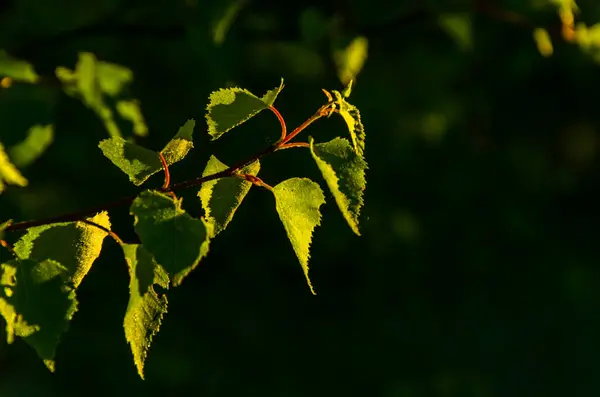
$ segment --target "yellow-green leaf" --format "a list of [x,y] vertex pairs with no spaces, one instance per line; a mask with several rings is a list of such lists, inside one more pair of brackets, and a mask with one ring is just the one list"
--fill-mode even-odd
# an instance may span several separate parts
[[8,77],[14,80],[32,83],[36,83],[39,79],[39,77],[30,63],[16,59],[8,55],[8,53],[4,50],[0,49],[0,77]]
[[335,50],[333,55],[336,65],[340,81],[344,84],[348,84],[351,80],[355,79],[362,69],[368,56],[368,41],[366,37],[358,36],[353,39],[348,45],[342,48]]
[[337,113],[342,117],[346,124],[349,132],[354,149],[359,156],[363,156],[365,148],[365,132],[358,109],[353,105],[346,101],[346,99],[350,92],[352,80],[344,91],[344,95],[338,91],[332,89],[335,99],[335,103],[338,109]]
[[27,344],[34,348],[49,370],[54,372],[54,357],[61,336],[68,328],[69,323],[77,309],[77,303],[74,289],[64,281],[69,271],[58,262],[51,260],[45,260],[40,262],[29,259],[22,259],[7,262],[0,265],[0,314],[6,321],[7,342],[12,343],[15,336],[23,338]]
[[162,164],[157,153],[155,151],[148,149],[119,137],[113,137],[103,140],[99,143],[99,147],[105,156],[126,174],[128,175],[130,181],[137,186],[143,184],[148,178],[162,169]]
[[243,123],[263,110],[272,105],[283,88],[283,78],[279,87],[268,91],[263,97],[259,98],[246,89],[236,87],[223,89],[211,93],[207,109],[206,118],[209,129],[208,131],[214,141],[218,139],[222,134]]
[[[88,223],[78,221],[43,225],[29,228],[27,232],[14,246],[15,251],[20,259],[30,259],[40,261],[51,260],[61,264],[67,271],[67,281],[78,287],[96,259],[100,254],[104,238],[107,236],[107,232]],[[110,230],[111,226],[107,211],[103,211],[86,220]]]
[[127,120],[131,122],[133,126],[133,134],[140,136],[148,136],[148,129],[141,111],[140,105],[137,100],[121,100],[116,103],[116,107],[117,111],[123,119]]
[[16,167],[10,160],[7,154],[4,149],[4,147],[0,142],[0,194],[4,189],[4,183],[23,187],[28,185],[28,180],[24,177]]
[[134,227],[145,249],[155,257],[157,262],[168,272],[174,286],[180,285],[183,280],[199,263],[207,255],[209,248],[209,240],[212,235],[212,225],[202,219],[194,219],[181,208],[181,199],[175,201],[171,196],[155,191],[144,191],[133,202],[130,211],[134,218]]
[[[237,177],[225,177],[203,183],[198,193],[204,210],[206,220],[214,225],[214,234],[216,235],[225,229],[234,216],[235,212],[250,189],[253,183]],[[215,156],[211,156],[203,172],[203,176],[211,175],[224,170],[229,167],[218,160]],[[248,174],[256,176],[260,169],[260,165],[259,160],[243,168],[238,172],[241,174]]]
[[316,294],[311,284],[308,272],[309,251],[313,232],[315,227],[319,225],[321,221],[320,206],[326,202],[322,191],[318,184],[306,178],[291,178],[280,183],[273,188],[273,193],[275,197],[276,209],[282,223],[296,255],[300,263],[312,293]]
[[312,136],[309,141],[312,155],[320,170],[341,212],[352,230],[359,236],[359,216],[363,203],[363,196],[366,185],[365,172],[367,165],[364,159],[355,152],[348,140],[338,137],[327,143],[314,144]]
[[129,289],[130,293],[129,303],[127,307],[123,325],[126,337],[131,347],[135,365],[141,378],[144,379],[144,365],[153,337],[158,333],[164,315],[167,311],[167,298],[164,293],[160,297],[154,289],[155,285],[168,290],[169,278],[164,268],[155,262],[154,258],[142,245],[134,244],[125,244],[121,246],[129,269],[130,279]]
[[543,28],[535,28],[533,34],[533,36],[537,46],[538,50],[542,56],[547,57],[552,55],[553,51],[553,47],[551,39],[549,34],[547,30]]
[[163,155],[168,165],[170,165],[180,161],[185,157],[194,146],[192,137],[195,124],[194,120],[190,118],[178,131],[178,132],[170,142],[165,146],[161,152]]
[[35,125],[30,128],[27,133],[27,137],[22,141],[9,149],[9,154],[14,164],[18,167],[26,167],[35,161],[38,157],[42,155],[49,145],[52,143],[54,132],[52,123],[47,125]]

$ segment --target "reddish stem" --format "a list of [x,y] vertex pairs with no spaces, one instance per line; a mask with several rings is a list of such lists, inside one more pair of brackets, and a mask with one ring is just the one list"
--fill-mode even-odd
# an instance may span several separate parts
[[269,109],[275,114],[279,121],[281,125],[281,136],[280,140],[282,140],[286,138],[287,133],[287,129],[286,124],[284,119],[278,110],[273,106],[269,106]]
[[162,188],[164,190],[168,189],[168,188],[170,184],[170,174],[168,166],[162,152],[158,153],[164,172],[164,182]]
[[119,245],[123,245],[124,243],[122,239],[114,232],[107,228],[101,225],[87,219],[83,219],[79,221],[95,227],[105,232],[115,240]]
[[316,113],[297,127],[288,135],[277,144],[278,149],[282,146],[286,144],[311,124],[315,121],[322,117],[327,116],[331,111],[331,104],[326,104],[321,107]]
[[310,148],[310,144],[306,142],[294,142],[290,143],[287,143],[279,147],[279,150],[285,149],[298,147],[305,148]]
[[4,240],[0,240],[0,245],[7,249],[15,258],[18,258],[18,256],[13,248],[8,242]]

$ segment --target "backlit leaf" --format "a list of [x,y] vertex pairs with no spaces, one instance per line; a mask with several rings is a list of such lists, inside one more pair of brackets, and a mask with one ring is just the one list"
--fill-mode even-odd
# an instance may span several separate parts
[[209,239],[212,235],[212,225],[201,219],[194,219],[181,208],[181,199],[175,201],[171,196],[155,191],[144,191],[133,201],[130,212],[134,217],[134,227],[145,249],[155,257],[157,262],[163,266],[170,276],[173,286],[179,286],[183,280],[199,263],[201,259],[207,255],[209,248]]
[[140,136],[148,136],[148,128],[146,124],[140,108],[139,102],[135,100],[121,100],[116,103],[116,107],[117,111],[123,119],[130,121],[133,125],[133,134]]
[[143,184],[148,178],[162,169],[162,165],[157,153],[154,151],[130,142],[120,137],[113,137],[100,141],[99,146],[105,156],[110,160],[128,176],[130,181],[137,186]]
[[190,119],[179,129],[177,134],[174,137],[161,151],[168,165],[170,165],[180,161],[185,157],[194,146],[192,137],[195,124],[195,120]]
[[211,93],[207,110],[206,117],[209,128],[209,132],[213,140],[218,139],[221,135],[246,121],[268,107],[272,105],[283,88],[283,78],[279,87],[268,91],[261,99],[247,90],[238,87],[222,89]]
[[[158,153],[154,151],[130,142],[120,137],[114,137],[100,141],[99,146],[105,156],[110,159],[113,163],[129,176],[130,181],[138,186],[144,183],[149,177],[162,170],[162,165]],[[193,147],[192,135],[195,121],[191,118],[179,130],[175,137],[161,149],[167,165],[171,165],[183,159]]]
[[335,138],[331,142],[315,144],[311,136],[310,141],[312,155],[320,170],[339,208],[351,229],[359,236],[359,218],[360,210],[363,205],[363,193],[366,186],[365,171],[367,167],[365,160],[354,151],[349,141],[343,138]]
[[534,40],[536,43],[538,50],[542,56],[547,57],[553,54],[553,47],[551,39],[549,34],[547,30],[543,28],[535,28],[533,34]]
[[74,289],[64,282],[69,271],[59,263],[51,260],[46,260],[39,262],[28,259],[10,261],[0,265],[0,313],[6,322],[7,343],[12,343],[15,336],[23,338],[27,344],[33,347],[50,371],[54,372],[54,359],[57,346],[61,336],[68,328],[69,323],[77,309],[77,303]]
[[[354,149],[359,156],[363,156],[365,148],[365,135],[364,126],[362,123],[359,111],[355,106],[346,101],[346,96],[342,95],[339,91],[332,90],[338,110],[337,113],[342,116],[347,126]],[[343,91],[349,93],[352,82],[350,82],[348,88]]]
[[0,49],[0,77],[8,77],[16,81],[20,81],[32,83],[36,83],[39,79],[39,77],[30,63],[13,58],[4,50]]
[[9,149],[9,154],[14,164],[18,167],[26,167],[35,161],[47,148],[52,143],[53,137],[53,127],[52,123],[47,125],[35,125],[30,128],[27,133],[27,137],[23,141]]
[[473,45],[472,16],[468,13],[447,13],[439,15],[438,19],[438,23],[455,42],[462,51],[467,51],[472,49]]
[[169,278],[164,268],[157,264],[153,256],[145,250],[142,245],[134,244],[125,244],[121,246],[129,269],[130,279],[129,289],[130,296],[123,324],[127,340],[130,344],[136,367],[141,378],[144,379],[144,365],[153,337],[158,333],[164,315],[167,311],[167,297],[163,293],[160,297],[154,289],[155,285],[168,290]]
[[[77,288],[101,252],[103,241],[107,234],[103,229],[81,221],[42,225],[29,228],[27,232],[14,246],[15,251],[20,259],[30,259],[39,261],[50,260],[60,263],[64,267],[68,277],[67,281],[71,283]],[[103,211],[88,220],[109,230],[111,226],[107,212]]]
[[347,84],[359,74],[363,67],[368,55],[368,39],[362,36],[358,36],[351,41],[347,46],[334,50],[333,56],[336,64],[339,79],[343,84]]
[[130,69],[120,65],[102,61],[96,61],[96,77],[101,90],[109,96],[116,96],[123,90],[125,86],[133,81],[133,73]]
[[[206,220],[214,226],[214,234],[216,235],[225,229],[234,216],[235,212],[250,189],[253,183],[237,177],[225,177],[203,183],[198,193],[204,210]],[[203,172],[203,176],[211,175],[224,170],[228,168],[228,166],[219,161],[216,157],[211,156]],[[244,174],[249,174],[256,176],[260,169],[260,163],[257,161],[240,170],[239,173]]]
[[275,199],[277,212],[282,222],[295,253],[301,265],[312,293],[316,294],[309,279],[308,270],[309,252],[313,231],[316,226],[320,225],[321,217],[319,207],[326,202],[322,191],[318,184],[306,178],[291,178],[280,183],[273,188]]
[[0,194],[4,189],[5,184],[9,184],[23,187],[28,185],[28,181],[20,172],[10,160],[7,154],[4,149],[4,147],[0,142]]

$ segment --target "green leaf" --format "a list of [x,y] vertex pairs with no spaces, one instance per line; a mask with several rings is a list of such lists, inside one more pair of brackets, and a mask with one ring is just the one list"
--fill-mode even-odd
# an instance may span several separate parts
[[213,31],[213,40],[216,45],[219,46],[225,41],[225,37],[231,26],[233,22],[241,10],[248,2],[248,0],[235,0],[228,5],[225,10],[223,14],[217,21],[214,26]]
[[547,57],[553,54],[553,47],[551,38],[547,30],[543,28],[536,28],[533,32],[533,38],[536,43],[538,50],[542,56]]
[[[105,156],[110,160],[125,173],[129,176],[130,181],[139,186],[145,182],[149,177],[162,170],[162,165],[158,153],[128,141],[120,137],[113,137],[100,141],[99,146]],[[163,156],[167,164],[171,165],[183,159],[193,147],[192,135],[195,124],[194,120],[190,118],[179,130],[175,136],[162,150]]]
[[275,197],[276,209],[303,270],[312,293],[316,295],[309,278],[308,271],[309,250],[312,238],[312,234],[315,227],[320,225],[321,217],[319,207],[326,202],[322,191],[318,184],[306,178],[291,178],[280,183],[273,188],[273,192]]
[[261,99],[247,90],[238,87],[222,89],[211,93],[207,109],[206,118],[209,128],[209,133],[212,137],[212,141],[218,139],[222,134],[243,123],[260,112],[272,105],[283,88],[283,79],[281,79],[280,86],[267,92]]
[[142,245],[134,244],[124,244],[122,247],[126,261],[129,267],[130,281],[129,287],[130,297],[123,324],[127,340],[130,344],[135,364],[141,378],[144,379],[144,365],[153,338],[159,331],[163,317],[167,310],[167,298],[164,294],[159,296],[154,289],[154,284],[167,290],[169,285],[169,278],[164,268],[157,264],[154,258]]
[[22,338],[35,349],[50,371],[54,372],[54,359],[56,350],[60,337],[68,328],[69,323],[77,309],[77,303],[74,289],[65,283],[64,276],[69,271],[57,262],[50,260],[39,262],[28,259],[11,261],[0,265],[0,307],[0,313],[6,322],[7,343],[13,343],[15,335]]
[[168,165],[170,165],[180,161],[185,157],[194,146],[192,136],[195,125],[195,121],[190,118],[178,131],[174,138],[163,148],[161,152]]
[[28,181],[13,164],[10,160],[7,154],[4,149],[4,147],[0,142],[0,194],[4,189],[5,183],[23,187],[28,185]]
[[362,36],[358,36],[351,41],[347,46],[334,50],[333,57],[336,64],[339,79],[343,84],[347,84],[359,74],[363,67],[368,55],[368,39]]
[[123,119],[129,120],[133,125],[133,134],[140,136],[148,136],[148,128],[146,124],[140,108],[139,102],[136,100],[121,100],[116,103],[116,109]]
[[181,208],[181,199],[175,200],[168,195],[155,191],[144,191],[133,202],[130,211],[134,218],[134,224],[135,230],[144,246],[168,272],[174,286],[180,285],[183,280],[199,263],[201,259],[207,255],[209,248],[209,240],[212,235],[212,225],[201,219],[194,219]]
[[95,108],[103,105],[102,92],[96,78],[97,70],[97,65],[96,58],[92,53],[83,52],[78,55],[80,56],[76,65],[75,74],[77,78],[76,82],[76,86],[84,99],[84,102],[88,104],[90,107]]
[[[94,54],[81,51],[74,71],[64,67],[56,67],[56,76],[64,85],[64,91],[69,95],[81,98],[85,105],[92,109],[103,122],[108,132],[111,137],[121,137],[121,133],[114,119],[114,112],[104,101],[104,95],[114,97],[121,93],[126,85],[133,81],[133,74],[130,69],[114,64],[97,60]],[[135,101],[118,101],[117,110],[124,118],[129,120],[133,123],[134,133],[138,135],[147,135],[147,129],[139,108],[139,104]]]
[[[19,258],[36,260],[40,261],[51,260],[61,264],[68,273],[68,281],[77,288],[90,269],[93,263],[100,254],[104,238],[107,236],[107,232],[97,227],[81,221],[43,225],[29,228],[26,234],[15,244],[14,249]],[[106,211],[103,211],[86,220],[110,230],[111,225]]]
[[49,145],[52,143],[54,132],[52,123],[47,125],[35,125],[30,128],[27,133],[27,137],[23,141],[9,149],[9,155],[15,165],[22,168],[27,166],[34,162],[38,157],[42,155]]
[[128,176],[131,182],[138,186],[144,183],[148,178],[162,169],[162,164],[156,152],[133,143],[127,141],[121,137],[113,137],[100,141],[99,146],[105,156],[110,160]]
[[456,43],[462,51],[467,51],[473,49],[472,17],[469,13],[448,13],[442,14],[438,17],[438,23]]
[[[232,219],[238,207],[251,188],[252,183],[238,177],[225,177],[203,183],[198,193],[200,199],[204,210],[206,220],[214,226],[214,235],[216,235],[225,229]],[[228,168],[228,166],[219,161],[215,156],[211,156],[204,170],[202,175],[205,176],[220,172]],[[256,176],[260,169],[260,163],[257,161],[239,170],[239,174],[248,174]]]
[[[101,90],[103,92],[110,96],[116,96],[121,93],[125,86],[133,81],[133,73],[130,69],[123,66],[102,61],[96,61],[96,77]],[[81,53],[80,57],[84,55]]]
[[352,81],[343,92],[349,94],[345,96],[337,90],[331,90],[335,97],[335,103],[338,107],[338,114],[340,114],[346,123],[352,142],[354,149],[359,156],[363,156],[365,148],[365,135],[364,126],[362,123],[359,111],[355,106],[346,101],[346,98],[350,93]]
[[327,143],[314,144],[314,140],[311,136],[309,140],[312,155],[320,170],[341,212],[352,230],[359,236],[359,218],[360,210],[363,205],[363,193],[366,186],[365,171],[367,165],[364,159],[355,153],[348,140],[338,137]]
[[30,63],[10,57],[5,50],[0,49],[0,76],[10,77],[14,80],[32,83],[36,83],[39,79],[39,77]]

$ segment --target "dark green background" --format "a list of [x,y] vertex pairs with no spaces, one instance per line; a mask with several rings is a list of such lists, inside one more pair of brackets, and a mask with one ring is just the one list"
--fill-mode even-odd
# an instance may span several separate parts
[[[599,111],[600,68],[575,45],[556,40],[554,56],[544,59],[536,49],[530,28],[497,19],[486,1],[414,1],[350,0],[299,2],[248,2],[220,46],[213,45],[211,27],[228,6],[228,1],[14,0],[0,5],[0,47],[31,62],[46,77],[59,65],[73,68],[79,51],[92,51],[99,59],[128,66],[136,73],[131,95],[140,100],[151,134],[138,143],[159,150],[189,117],[198,120],[193,154],[171,169],[175,182],[200,174],[211,152],[230,165],[278,139],[279,125],[267,111],[213,143],[207,138],[204,111],[210,91],[233,83],[261,95],[284,78],[287,86],[276,103],[291,129],[313,113],[325,99],[319,88],[342,89],[331,56],[331,42],[324,25],[310,14],[339,19],[337,40],[361,34],[369,39],[369,56],[350,100],[360,108],[367,135],[368,185],[362,219],[362,237],[353,236],[328,194],[323,226],[315,231],[311,264],[313,283],[319,295],[311,296],[267,190],[252,189],[229,228],[212,243],[210,254],[182,286],[169,292],[169,311],[147,359],[145,382],[138,378],[121,325],[128,298],[128,273],[118,247],[107,238],[102,254],[78,291],[80,308],[58,348],[56,374],[49,373],[27,344],[0,342],[0,396],[303,396],[587,396],[600,394],[600,261],[596,223],[600,214]],[[22,172],[31,180],[29,188],[11,188],[0,197],[0,219],[28,220],[91,207],[137,191],[96,146],[108,135],[97,117],[79,101],[49,87],[17,85],[0,92],[0,140],[8,145],[21,140],[31,124],[55,122],[55,142],[41,158]],[[271,155],[262,162],[261,178],[273,185],[291,176],[308,176],[323,183],[307,151],[295,149]],[[495,7],[519,13],[543,26],[560,24],[553,7],[539,7],[540,1],[493,1]],[[438,17],[449,12],[468,12],[472,23],[472,50],[465,50],[438,24]],[[333,118],[318,122],[306,132],[322,142],[345,133],[342,119]],[[134,239],[127,207],[111,212],[113,227],[127,241]],[[591,24],[600,21],[600,4],[581,0],[581,19]],[[201,215],[193,189],[185,194],[184,204],[192,214]],[[154,176],[148,186],[160,186],[161,176]]]

